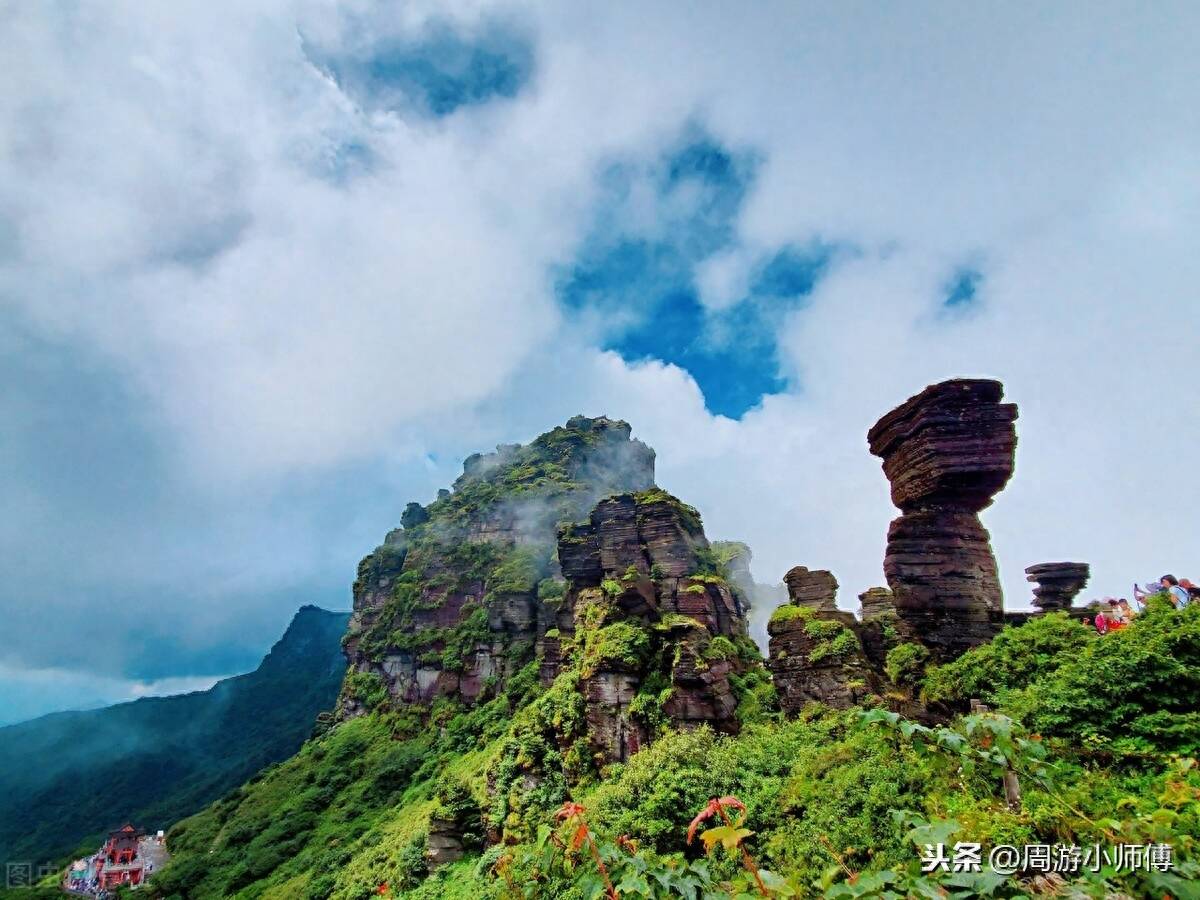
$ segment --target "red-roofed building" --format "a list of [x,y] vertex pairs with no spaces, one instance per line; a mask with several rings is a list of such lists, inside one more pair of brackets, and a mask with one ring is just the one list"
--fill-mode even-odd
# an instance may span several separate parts
[[101,850],[102,866],[99,872],[99,887],[106,889],[113,888],[123,884],[135,886],[142,882],[144,875],[144,862],[139,853],[139,843],[142,833],[129,824],[110,833],[108,839]]

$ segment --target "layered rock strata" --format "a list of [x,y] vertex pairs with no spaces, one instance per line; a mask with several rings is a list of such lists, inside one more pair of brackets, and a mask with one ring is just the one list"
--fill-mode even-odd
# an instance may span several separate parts
[[696,511],[662,490],[617,495],[601,501],[584,523],[562,529],[557,552],[568,586],[558,618],[559,627],[544,643],[542,679],[553,680],[568,663],[579,667],[590,741],[603,759],[622,762],[652,738],[657,719],[685,729],[706,723],[720,731],[737,731],[736,702],[729,676],[744,669],[758,653],[746,638],[745,610],[738,593],[716,565]]
[[890,482],[892,500],[903,512],[889,527],[884,567],[899,621],[940,659],[950,659],[994,636],[1003,622],[1002,595],[990,538],[977,516],[1010,479],[1014,467],[1016,405],[1002,403],[1003,387],[998,381],[965,378],[932,385],[880,419],[867,433],[871,453],[883,459],[883,469]]
[[798,606],[826,612],[837,612],[836,595],[839,585],[832,573],[826,570],[810,570],[803,566],[796,566],[786,573],[783,580],[787,587],[790,602]]
[[495,453],[469,456],[451,491],[441,491],[427,508],[412,502],[403,509],[402,527],[389,533],[382,544],[361,562],[353,591],[353,616],[343,645],[352,672],[361,678],[348,680],[338,707],[343,718],[366,711],[362,678],[379,679],[390,703],[427,703],[441,696],[473,703],[503,682],[533,658],[535,643],[556,624],[557,610],[552,600],[566,589],[554,555],[557,524],[585,516],[599,498],[615,492],[644,490],[653,486],[654,452],[632,436],[629,424],[617,420],[577,416],[527,445],[500,445]]
[[892,594],[889,589],[879,586],[870,588],[859,595],[862,621],[867,621],[888,616],[895,616],[895,606]]
[[1090,576],[1090,567],[1087,563],[1067,562],[1054,562],[1034,565],[1025,569],[1028,581],[1037,585],[1033,591],[1034,596],[1033,605],[1043,612],[1070,609],[1074,599],[1086,585]]
[[916,639],[897,616],[893,595],[889,589],[882,587],[872,587],[858,596],[861,606],[861,620],[858,626],[858,632],[868,661],[880,672],[884,671],[887,653],[899,643]]
[[836,606],[837,581],[830,572],[797,566],[785,575],[790,601],[777,609],[768,624],[769,648],[767,667],[771,672],[783,712],[795,715],[809,703],[817,702],[840,708],[847,708],[880,691],[880,680],[869,664],[863,649],[857,621],[852,614],[838,610]]

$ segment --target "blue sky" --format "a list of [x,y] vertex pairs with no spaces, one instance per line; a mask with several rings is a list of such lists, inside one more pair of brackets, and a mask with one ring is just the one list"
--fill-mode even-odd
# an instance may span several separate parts
[[11,639],[0,648],[0,720],[197,684],[252,667],[303,602],[346,609],[356,562],[397,522],[403,505],[453,481],[465,454],[533,436],[578,412],[625,417],[658,452],[659,482],[702,509],[711,536],[749,540],[760,580],[773,581],[795,563],[834,569],[845,609],[880,580],[884,534],[894,510],[863,435],[875,418],[928,383],[961,374],[1001,377],[1021,411],[1017,477],[987,514],[1010,606],[1027,605],[1023,567],[1052,557],[1089,560],[1098,597],[1200,560],[1194,531],[1164,520],[1156,497],[1184,510],[1200,505],[1189,447],[1200,442],[1192,371],[1148,347],[1200,332],[1195,245],[1200,233],[1200,63],[1187,40],[1194,6],[1013,8],[923,4],[921,13],[844,5],[697,6],[684,18],[670,5],[543,7],[494,3],[426,7],[376,2],[16,7],[6,21],[8,63],[0,100],[0,497],[0,611]]

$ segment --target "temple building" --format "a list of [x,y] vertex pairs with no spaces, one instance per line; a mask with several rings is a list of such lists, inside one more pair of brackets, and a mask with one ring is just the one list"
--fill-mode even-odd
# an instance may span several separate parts
[[108,838],[101,850],[101,867],[98,874],[99,886],[103,889],[111,889],[121,885],[137,886],[142,882],[145,872],[145,862],[139,851],[139,843],[143,833],[130,824],[126,824],[121,828],[110,833]]

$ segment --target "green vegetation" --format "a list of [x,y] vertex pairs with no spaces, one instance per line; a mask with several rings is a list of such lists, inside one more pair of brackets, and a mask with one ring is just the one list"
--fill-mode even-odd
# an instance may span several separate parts
[[[155,880],[160,897],[325,898],[368,900],[386,882],[392,895],[419,897],[591,897],[612,887],[621,896],[688,896],[688,891],[758,894],[758,880],[772,896],[936,896],[942,891],[1006,897],[1029,893],[1027,883],[986,873],[920,873],[919,845],[932,842],[1115,844],[1172,843],[1175,872],[1117,871],[1111,866],[1071,877],[1070,895],[1195,896],[1200,806],[1194,695],[1200,678],[1200,609],[1148,613],[1126,630],[1096,638],[1064,617],[1041,617],[946,666],[927,668],[926,691],[935,685],[951,703],[980,686],[997,710],[929,728],[883,710],[811,710],[796,720],[780,720],[766,675],[759,669],[733,679],[744,729],[736,737],[662,729],[668,683],[645,683],[631,706],[639,719],[657,725],[658,740],[623,764],[598,769],[587,744],[578,669],[567,670],[550,688],[538,688],[535,662],[524,667],[495,698],[472,710],[443,700],[426,710],[375,713],[343,724],[307,744],[300,753],[171,831],[175,860]],[[468,858],[425,876],[421,849],[433,814],[474,826]],[[646,631],[602,618],[580,646],[581,660],[636,660],[646,645]],[[893,679],[910,686],[927,666],[922,653],[900,644],[888,659]],[[703,651],[714,661],[742,648],[714,638]],[[1008,777],[1018,778],[1021,805],[1013,806],[1003,786]],[[488,834],[504,842],[484,848]]]
[[922,645],[910,642],[897,645],[888,652],[885,665],[885,673],[896,685],[908,688],[919,688],[924,680],[926,667],[930,657],[929,651]]
[[650,649],[649,636],[645,628],[630,620],[623,620],[603,627],[594,632],[581,634],[582,646],[583,671],[585,675],[607,666],[616,666],[634,671],[646,662]]
[[702,533],[703,527],[700,513],[693,507],[661,488],[656,487],[634,494],[636,503],[640,506],[646,506],[660,503],[670,506],[678,515],[680,521],[687,530],[693,533]]
[[843,660],[861,647],[858,638],[849,628],[835,622],[828,623],[812,620],[806,626],[806,633],[812,634],[813,625],[822,624],[836,625],[836,629],[822,629],[819,634],[820,639],[808,653],[808,660],[810,664],[826,663]]
[[1021,627],[1007,627],[991,642],[973,650],[953,662],[930,670],[924,686],[925,695],[931,700],[964,704],[972,697],[990,703],[1000,703],[1004,693],[1029,683],[1059,668],[1067,658],[1079,652],[1097,637],[1095,630],[1060,612],[1036,617]]
[[798,606],[790,603],[784,603],[775,609],[770,618],[771,623],[778,624],[799,619],[810,620],[813,618],[813,611],[807,608]]

